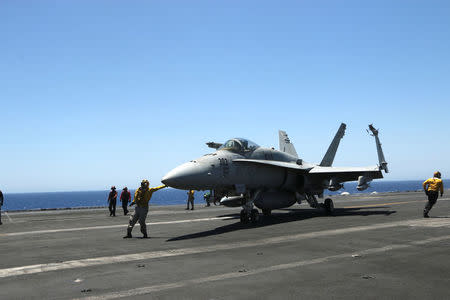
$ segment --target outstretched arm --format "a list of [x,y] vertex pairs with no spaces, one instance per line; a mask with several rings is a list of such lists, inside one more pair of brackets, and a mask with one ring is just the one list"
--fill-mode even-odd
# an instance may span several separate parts
[[166,185],[162,185],[160,186],[151,188],[154,192],[167,187]]

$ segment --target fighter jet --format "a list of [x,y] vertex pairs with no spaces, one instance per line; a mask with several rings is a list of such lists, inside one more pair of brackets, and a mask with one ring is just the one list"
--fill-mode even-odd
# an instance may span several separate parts
[[231,207],[243,206],[239,217],[242,223],[257,223],[260,217],[259,211],[255,207],[259,208],[265,216],[270,215],[272,210],[289,207],[306,200],[311,207],[321,209],[327,214],[332,214],[334,207],[333,202],[329,197],[319,204],[318,198],[323,200],[324,190],[337,191],[343,188],[343,182],[358,181],[357,189],[361,191],[367,189],[373,179],[383,178],[382,171],[389,173],[378,135],[379,131],[369,124],[369,129],[375,138],[379,161],[378,165],[367,167],[332,167],[339,144],[345,133],[346,124],[342,123],[320,164],[309,163],[298,157],[296,150],[285,131],[279,131],[279,150],[261,147],[246,138],[234,138],[227,141],[223,144],[214,142],[205,143],[211,148],[216,149],[214,153],[207,154],[199,158],[183,164],[177,167],[164,176],[161,181],[168,186],[178,189],[213,190],[213,196],[223,205]]

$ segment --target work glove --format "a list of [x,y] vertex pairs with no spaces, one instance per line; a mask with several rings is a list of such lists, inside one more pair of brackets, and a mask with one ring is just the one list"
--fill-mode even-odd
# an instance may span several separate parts
[[428,197],[428,192],[429,191],[425,190],[425,193]]

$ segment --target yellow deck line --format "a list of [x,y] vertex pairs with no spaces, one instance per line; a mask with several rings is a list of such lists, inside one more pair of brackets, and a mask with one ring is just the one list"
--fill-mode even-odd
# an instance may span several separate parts
[[347,209],[350,208],[358,208],[375,207],[381,206],[398,205],[412,203],[423,202],[427,202],[423,200],[418,200],[414,201],[406,201],[398,202],[384,203],[374,204],[355,206],[350,206],[342,207]]

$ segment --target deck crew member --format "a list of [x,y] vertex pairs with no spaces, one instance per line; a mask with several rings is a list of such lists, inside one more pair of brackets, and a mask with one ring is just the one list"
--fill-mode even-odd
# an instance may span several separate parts
[[191,204],[191,210],[194,210],[194,190],[189,190],[187,194],[188,196],[187,202],[187,206],[186,210],[189,210],[189,204]]
[[438,170],[436,173],[435,171],[433,178],[430,178],[426,180],[423,184],[423,186],[424,190],[428,197],[428,201],[424,209],[423,214],[424,218],[429,218],[428,214],[431,209],[437,201],[439,193],[440,192],[442,198],[444,190],[443,183],[441,179],[441,174]]
[[128,211],[127,207],[129,202],[131,202],[131,196],[130,192],[129,192],[127,187],[124,187],[121,193],[120,200],[122,202],[122,206],[124,214],[125,215],[129,214],[128,213]]
[[1,208],[3,205],[3,204],[4,199],[2,191],[0,189],[0,225],[2,225],[1,218]]
[[167,187],[166,185],[162,185],[154,188],[149,188],[149,180],[142,180],[141,187],[137,189],[135,193],[133,202],[130,204],[132,205],[136,204],[135,213],[130,217],[129,224],[127,230],[127,235],[123,238],[131,238],[132,236],[131,232],[135,224],[139,221],[140,226],[142,234],[143,234],[143,238],[148,238],[146,227],[146,219],[148,212],[149,206],[149,202],[151,198],[153,193],[163,188]]
[[115,186],[112,186],[111,188],[111,192],[109,193],[108,200],[110,215],[111,216],[115,216],[116,208],[117,192]]
[[205,192],[203,196],[206,203],[206,206],[209,207],[210,205],[211,195],[210,191],[206,191],[208,192]]

